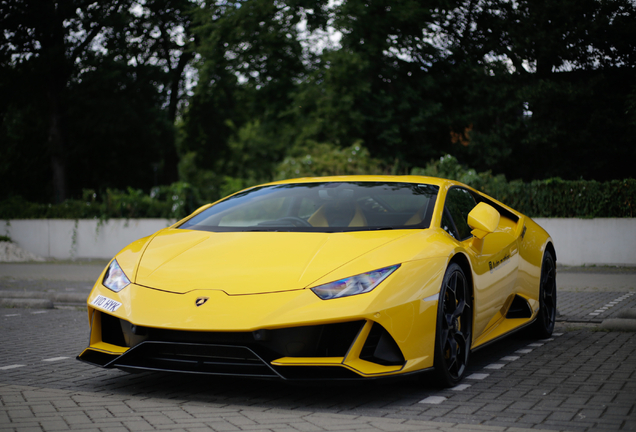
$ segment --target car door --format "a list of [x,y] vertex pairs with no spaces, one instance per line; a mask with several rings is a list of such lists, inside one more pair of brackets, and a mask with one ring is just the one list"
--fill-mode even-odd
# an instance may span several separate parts
[[[472,231],[467,222],[468,213],[474,208],[477,203],[476,196],[470,191],[461,187],[451,187],[447,193],[441,227],[457,240],[463,244],[472,264],[472,273],[474,285],[474,316],[473,341],[496,326],[502,320],[508,300],[515,288],[518,268],[518,246],[517,239],[509,232],[507,218],[502,217],[498,229],[485,237],[481,250],[472,247]],[[478,200],[483,201],[482,197],[477,196]]]

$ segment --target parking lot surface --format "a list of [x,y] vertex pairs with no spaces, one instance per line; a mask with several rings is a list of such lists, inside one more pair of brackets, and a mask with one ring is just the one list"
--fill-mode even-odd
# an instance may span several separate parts
[[88,342],[88,323],[84,306],[74,303],[72,294],[84,297],[105,263],[80,265],[64,264],[63,271],[51,264],[0,265],[0,292],[14,299],[20,293],[49,298],[55,308],[0,307],[0,431],[54,431],[63,430],[140,431],[147,430],[190,431],[518,431],[528,430],[591,431],[636,430],[636,332],[604,330],[602,323],[636,308],[636,273],[603,269],[588,274],[586,269],[566,269],[559,274],[559,322],[552,338],[538,341],[516,334],[472,354],[468,377],[455,389],[438,389],[430,384],[430,375],[395,381],[290,385],[283,382],[159,373],[129,374],[121,371],[100,369],[74,360]]

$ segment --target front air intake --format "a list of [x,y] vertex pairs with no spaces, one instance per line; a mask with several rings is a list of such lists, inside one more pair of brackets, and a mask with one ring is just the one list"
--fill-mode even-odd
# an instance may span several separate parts
[[384,327],[377,323],[374,323],[361,352],[360,357],[361,359],[386,366],[403,365],[405,361],[404,357],[395,341]]

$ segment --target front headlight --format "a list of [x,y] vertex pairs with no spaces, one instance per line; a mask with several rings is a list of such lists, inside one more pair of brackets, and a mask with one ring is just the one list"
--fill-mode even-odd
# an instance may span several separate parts
[[108,269],[104,277],[102,284],[106,287],[115,292],[119,292],[131,283],[118,264],[116,260],[113,260]]
[[377,286],[399,267],[400,265],[391,266],[336,281],[315,287],[311,289],[317,296],[324,300],[345,297],[369,292]]

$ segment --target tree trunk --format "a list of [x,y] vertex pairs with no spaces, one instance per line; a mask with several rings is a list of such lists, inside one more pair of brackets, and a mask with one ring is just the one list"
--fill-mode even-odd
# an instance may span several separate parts
[[52,175],[53,197],[55,203],[62,203],[67,197],[66,171],[65,154],[65,147],[61,131],[61,116],[58,99],[54,89],[49,89],[49,121],[47,138],[47,142],[50,153]]
[[[171,71],[171,90],[168,109],[168,118],[172,126],[174,126],[176,119],[179,100],[179,93],[181,84],[184,79],[184,71],[188,63],[193,57],[193,53],[186,48],[184,48],[176,68]],[[173,144],[166,149],[164,160],[163,180],[169,183],[175,182],[179,180],[178,166],[179,158],[176,147],[176,142],[173,141]]]
[[68,79],[68,70],[64,37],[64,27],[60,6],[55,1],[43,5],[43,13],[47,16],[41,31],[42,55],[42,66],[47,69],[46,82],[46,91],[48,102],[48,120],[47,143],[51,163],[53,198],[55,203],[59,203],[65,200],[68,196],[66,176],[66,148],[63,131],[63,113],[64,93]]

